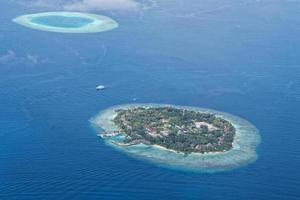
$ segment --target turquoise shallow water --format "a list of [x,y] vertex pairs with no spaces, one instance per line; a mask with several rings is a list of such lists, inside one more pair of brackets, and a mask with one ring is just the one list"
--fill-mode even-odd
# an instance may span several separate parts
[[77,12],[43,12],[41,13],[22,15],[14,18],[12,21],[18,24],[28,28],[35,29],[41,31],[55,32],[64,33],[95,33],[107,31],[114,29],[118,27],[118,23],[114,20],[106,16],[87,13]]
[[93,20],[91,19],[80,17],[73,17],[55,16],[44,16],[39,17],[35,17],[31,19],[31,22],[34,23],[42,25],[49,26],[65,28],[76,28],[81,27],[93,22]]
[[[4,1],[0,2],[0,192],[0,200],[107,200],[145,200],[162,199],[197,200],[201,199],[224,200],[299,200],[300,164],[300,116],[300,34],[299,1],[265,0],[258,1],[246,0],[170,0],[158,1],[150,8],[141,12],[96,12],[112,17],[121,25],[112,31],[93,34],[63,34],[33,30],[11,22],[14,17],[26,14],[42,12],[41,9],[21,6],[14,1]],[[204,174],[178,171],[158,166],[127,155],[108,146],[96,135],[88,120],[102,110],[114,106],[133,102],[138,103],[150,102],[208,108],[232,114],[247,120],[261,131],[262,142],[257,149],[258,159],[249,165],[229,171],[211,174]],[[99,85],[107,86],[105,91],[97,92],[95,88]]]

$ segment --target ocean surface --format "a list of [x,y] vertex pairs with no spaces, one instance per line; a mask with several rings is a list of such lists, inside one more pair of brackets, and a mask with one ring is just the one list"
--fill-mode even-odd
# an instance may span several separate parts
[[[138,11],[103,11],[94,13],[106,15],[116,20],[121,26],[117,29],[107,32],[92,34],[67,34],[44,32],[26,28],[15,24],[11,20],[20,15],[52,10],[33,7],[27,7],[14,0],[4,1],[0,2],[0,189],[0,200],[41,200],[144,199],[200,199],[223,200],[295,200],[300,199],[300,55],[300,1],[278,0],[172,0],[142,1],[143,9]],[[133,103],[133,99],[137,99],[136,103],[163,103],[202,107],[218,110],[239,116],[249,121],[259,129],[263,141],[258,148],[258,160],[250,165],[227,172],[208,174],[176,171],[156,166],[146,162],[132,158],[104,144],[90,125],[89,119],[102,110],[115,105]],[[94,89],[100,84],[107,86],[106,90],[98,92]]]

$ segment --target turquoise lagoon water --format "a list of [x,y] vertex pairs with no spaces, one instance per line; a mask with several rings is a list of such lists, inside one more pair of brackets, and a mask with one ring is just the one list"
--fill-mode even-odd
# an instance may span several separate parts
[[25,27],[39,30],[52,32],[71,33],[93,33],[107,31],[114,29],[118,27],[118,23],[112,19],[108,17],[102,15],[98,15],[86,13],[72,12],[43,12],[45,13],[40,13],[25,15],[20,16],[13,19],[15,23],[25,26]]
[[[11,22],[12,18],[28,13],[36,13],[46,11],[39,8],[21,6],[14,1],[1,0],[0,5],[0,193],[0,200],[107,200],[144,200],[163,199],[196,200],[202,199],[219,200],[300,200],[300,162],[300,55],[300,34],[299,1],[271,0],[188,0],[138,1],[146,4],[147,9],[137,12],[97,12],[97,14],[110,16],[119,23],[120,27],[111,31],[93,34],[63,34],[33,30]],[[100,111],[118,105],[136,102],[184,105],[214,109],[246,119],[260,131],[261,143],[256,150],[258,159],[248,165],[219,173],[197,173],[175,170],[155,165],[106,145],[105,141],[98,137],[88,121]],[[95,88],[101,84],[107,89],[97,93]]]
[[88,18],[78,17],[70,17],[58,16],[52,15],[54,16],[45,16],[33,18],[31,20],[32,23],[49,26],[55,27],[68,28],[76,28],[81,27],[93,22],[93,20]]

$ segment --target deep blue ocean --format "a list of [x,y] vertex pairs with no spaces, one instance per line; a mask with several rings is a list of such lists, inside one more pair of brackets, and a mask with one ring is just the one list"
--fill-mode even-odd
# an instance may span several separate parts
[[[106,11],[94,13],[107,15],[119,22],[120,28],[107,32],[92,34],[67,34],[44,32],[26,28],[11,22],[12,18],[25,14],[50,10],[23,6],[14,1],[1,0],[0,5],[0,200],[50,200],[135,199],[139,200],[154,199],[264,200],[300,200],[300,16],[300,1],[276,0],[165,0],[146,2],[149,8],[138,12],[122,11]],[[132,103],[135,98],[137,103],[164,103],[204,107],[230,113],[248,120],[260,130],[262,142],[258,148],[258,160],[245,167],[221,173],[207,174],[183,172],[162,168],[128,156],[104,144],[90,125],[89,119],[103,109],[119,104]],[[96,92],[95,87],[101,84],[108,88],[101,92]]]

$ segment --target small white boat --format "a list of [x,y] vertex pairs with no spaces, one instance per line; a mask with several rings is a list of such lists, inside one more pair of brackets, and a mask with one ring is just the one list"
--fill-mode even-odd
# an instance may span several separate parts
[[105,86],[101,85],[100,85],[96,87],[96,90],[104,90],[105,88]]

